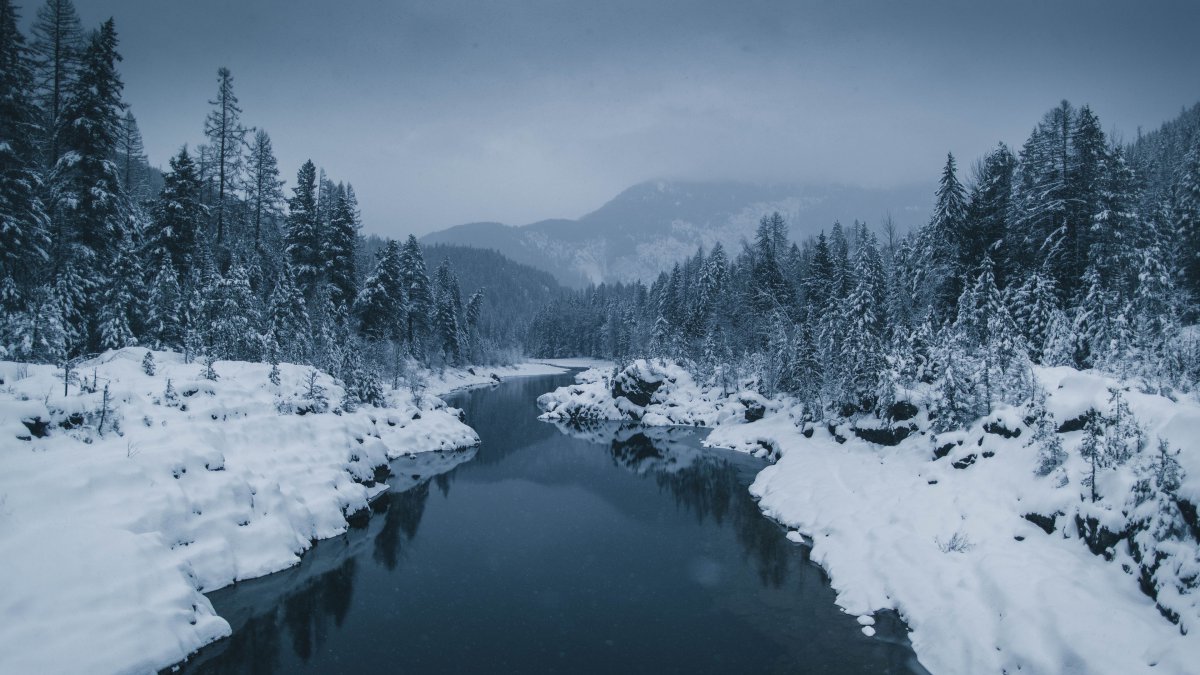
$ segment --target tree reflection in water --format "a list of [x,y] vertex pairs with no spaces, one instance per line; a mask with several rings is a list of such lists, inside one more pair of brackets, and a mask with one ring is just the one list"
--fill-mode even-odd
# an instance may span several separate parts
[[570,436],[609,447],[614,464],[639,474],[653,475],[659,487],[672,495],[677,506],[693,514],[701,524],[710,519],[717,524],[731,526],[743,551],[753,560],[763,586],[780,587],[786,580],[791,562],[797,554],[796,548],[783,535],[779,526],[764,516],[747,490],[755,470],[763,465],[761,461],[717,449],[699,448],[698,430],[684,427],[650,427],[627,423],[598,421],[587,423],[555,423],[561,432]]

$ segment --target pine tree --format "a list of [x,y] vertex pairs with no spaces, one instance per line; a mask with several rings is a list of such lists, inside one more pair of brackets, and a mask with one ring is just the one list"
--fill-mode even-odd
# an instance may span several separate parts
[[438,344],[447,363],[461,363],[462,347],[459,318],[459,309],[461,305],[461,298],[457,280],[447,259],[443,259],[435,274],[435,306],[434,325],[436,329]]
[[125,108],[120,98],[123,85],[116,70],[116,63],[122,59],[116,50],[117,39],[113,23],[110,18],[93,36],[84,54],[83,67],[62,112],[59,135],[64,152],[54,170],[60,187],[59,206],[68,219],[74,239],[86,248],[91,256],[110,253],[109,245],[121,239],[127,206],[118,171],[110,158],[115,154],[121,134],[121,114]]
[[267,331],[284,359],[296,363],[304,363],[310,353],[309,337],[311,326],[306,300],[302,292],[296,284],[290,265],[285,263],[282,267],[276,280],[268,302],[268,314]]
[[1017,164],[1016,158],[1005,144],[1000,144],[998,148],[987,155],[980,166],[976,183],[972,190],[965,217],[957,268],[966,270],[973,267],[987,254],[997,260],[996,271],[997,284],[1002,287],[1006,286],[1010,270],[1020,264],[1011,260],[1028,255],[1025,250],[1000,249],[1008,230],[1008,220],[1013,207],[1012,202],[1013,180]]
[[322,257],[326,265],[326,272],[330,285],[330,294],[334,303],[345,307],[352,306],[357,292],[357,273],[355,265],[355,250],[358,233],[357,215],[349,200],[346,186],[339,185],[332,191],[329,226],[322,243]]
[[846,333],[841,345],[840,361],[845,364],[841,395],[837,400],[844,407],[866,411],[875,406],[881,376],[886,366],[883,350],[883,333],[882,264],[873,235],[862,228],[859,233],[854,264],[854,288],[844,308]]
[[253,244],[256,251],[262,251],[264,226],[275,222],[281,215],[281,205],[284,200],[282,190],[283,181],[279,179],[279,171],[270,138],[266,131],[260,130],[255,133],[248,156],[247,199],[253,231]]
[[117,158],[121,179],[121,184],[126,194],[135,203],[148,197],[145,170],[147,163],[142,137],[134,115],[128,109],[121,121],[120,136],[118,144]]
[[170,263],[169,259],[163,258],[148,287],[149,295],[146,299],[146,342],[155,349],[174,349],[181,348],[184,339],[182,322],[179,314],[183,296],[177,273]]
[[1104,433],[1103,417],[1094,411],[1090,411],[1084,426],[1084,436],[1079,448],[1080,456],[1088,463],[1085,475],[1081,483],[1085,487],[1089,488],[1091,502],[1097,502],[1100,496],[1096,484],[1098,470],[1105,467],[1103,451]]
[[961,268],[964,245],[963,236],[967,210],[966,192],[957,177],[956,162],[953,154],[949,154],[936,193],[935,207],[929,224],[921,231],[920,238],[921,256],[925,259],[927,266],[922,286],[926,289],[926,305],[937,315],[948,318],[947,312],[953,308],[955,301],[962,291],[962,283],[965,270]]
[[261,336],[257,331],[260,321],[258,302],[250,287],[248,271],[245,266],[235,263],[230,269],[228,274],[218,280],[208,303],[212,354],[227,360],[258,361],[261,357]]
[[202,202],[203,187],[195,165],[185,146],[169,162],[171,170],[164,175],[164,185],[155,206],[153,217],[146,233],[146,243],[148,255],[152,260],[168,262],[180,277],[186,277],[196,264],[197,249],[200,244],[202,227],[207,215],[207,209]]
[[358,318],[360,331],[367,339],[402,341],[407,339],[407,303],[401,245],[393,240],[389,240],[377,263],[374,271],[364,282],[362,291],[356,299],[355,312]]
[[1050,334],[1051,323],[1058,308],[1057,296],[1053,280],[1050,276],[1039,270],[1027,279],[1025,283],[1014,292],[1012,301],[1014,321],[1021,330],[1029,350],[1030,357],[1037,363],[1045,363],[1044,354]]
[[58,136],[62,125],[64,108],[81,66],[85,42],[79,19],[71,0],[48,0],[38,11],[31,30],[36,80],[43,117],[42,126],[45,166],[49,168],[54,166],[61,155]]
[[101,297],[98,320],[99,346],[103,349],[117,349],[137,343],[135,328],[139,323],[141,308],[140,290],[142,277],[142,272],[135,247],[127,232],[116,247],[109,262]]
[[209,102],[213,107],[205,121],[205,133],[214,154],[217,193],[213,212],[216,234],[215,244],[220,247],[224,242],[229,212],[228,199],[240,183],[247,130],[240,122],[241,109],[232,87],[233,78],[228,68],[222,67],[218,69],[218,96]]
[[1182,254],[1180,263],[1186,288],[1191,293],[1193,302],[1200,302],[1200,133],[1194,138],[1182,164],[1174,191],[1172,210],[1173,224]]
[[410,234],[401,252],[401,267],[406,295],[408,299],[407,324],[407,341],[415,356],[422,356],[423,346],[432,326],[432,318],[435,310],[433,297],[423,255],[415,237]]
[[1122,466],[1144,450],[1147,443],[1145,431],[1140,427],[1120,389],[1110,389],[1109,407],[1112,413],[1104,420],[1106,427],[1102,449],[1103,467]]
[[297,285],[307,298],[313,298],[317,289],[323,278],[324,262],[321,257],[323,236],[319,229],[316,199],[316,169],[310,159],[303,164],[297,175],[297,184],[293,189],[293,197],[289,199],[288,230],[286,240],[287,250]]
[[13,291],[0,300],[0,307],[6,312],[17,312],[22,304],[20,296],[22,289],[33,284],[36,271],[45,260],[50,244],[47,232],[48,220],[40,195],[42,184],[38,167],[38,150],[34,142],[39,132],[39,112],[33,102],[32,77],[23,37],[17,27],[17,13],[10,0],[0,0],[0,280],[11,279],[14,283]]
[[[1066,461],[1067,455],[1057,430],[1058,426],[1054,417],[1046,408],[1047,394],[1042,387],[1035,385],[1033,394],[1027,408],[1026,425],[1032,429],[1032,436],[1026,445],[1035,447],[1038,453],[1037,475],[1046,476],[1057,471]],[[1065,475],[1059,479],[1065,481]]]

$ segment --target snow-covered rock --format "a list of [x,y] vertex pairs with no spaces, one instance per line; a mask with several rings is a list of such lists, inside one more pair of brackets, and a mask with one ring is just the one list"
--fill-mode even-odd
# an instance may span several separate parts
[[324,391],[325,406],[311,405],[310,368],[280,364],[278,386],[269,381],[270,364],[217,361],[217,381],[202,378],[203,364],[185,364],[177,353],[154,352],[155,375],[143,372],[144,348],[111,351],[78,367],[78,378],[64,395],[61,368],[0,362],[0,633],[0,673],[145,672],[171,665],[200,647],[229,633],[229,624],[215,614],[203,592],[292,566],[313,541],[345,532],[347,515],[364,508],[387,486],[374,484],[375,469],[402,455],[430,452],[452,453],[479,443],[476,434],[459,420],[459,412],[430,395],[414,406],[408,392],[393,392],[390,408],[339,409],[343,388],[321,372],[311,382]]
[[659,359],[639,359],[622,369],[606,368],[593,368],[576,375],[576,384],[539,396],[538,405],[544,411],[540,418],[547,421],[610,420],[638,421],[651,426],[683,425],[710,426],[729,420],[747,419],[747,411],[754,410],[750,417],[764,415],[770,403],[754,392],[740,392],[726,396],[717,388],[701,388],[688,371],[674,363]]

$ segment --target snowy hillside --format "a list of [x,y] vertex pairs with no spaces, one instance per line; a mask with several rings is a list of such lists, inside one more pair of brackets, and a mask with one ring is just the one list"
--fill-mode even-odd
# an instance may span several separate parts
[[[391,391],[387,408],[342,409],[342,387],[326,375],[307,367],[279,364],[278,384],[271,383],[271,365],[218,360],[213,366],[218,379],[206,379],[202,363],[187,364],[174,352],[153,352],[153,374],[146,374],[145,348],[125,348],[81,364],[65,395],[60,368],[0,361],[0,547],[0,616],[0,671],[13,673],[144,672],[172,665],[205,644],[229,634],[229,623],[215,615],[203,592],[292,566],[314,541],[345,532],[348,518],[387,487],[385,473],[376,472],[392,458],[417,453],[455,454],[478,443],[477,437],[442,400],[426,393],[416,405],[408,391]],[[448,372],[429,383],[433,393],[492,381],[491,372]]]
[[[828,426],[812,426],[790,398],[766,401],[749,391],[725,395],[719,387],[700,387],[684,369],[663,361],[637,361],[621,372],[594,370],[579,375],[578,382],[541,397],[542,418],[564,424],[600,419],[638,420],[643,424],[716,425],[705,443],[776,459],[750,487],[765,514],[794,530],[788,536],[812,545],[812,559],[827,569],[842,608],[861,617],[868,635],[874,611],[898,609],[912,630],[911,639],[922,664],[934,672],[1190,672],[1200,660],[1200,532],[1194,510],[1200,499],[1200,457],[1194,444],[1200,435],[1200,405],[1126,390],[1119,395],[1146,445],[1125,463],[1099,469],[1094,480],[1099,496],[1092,502],[1085,421],[1094,415],[1117,416],[1110,391],[1121,383],[1096,373],[1068,368],[1038,368],[1036,375],[1049,394],[1041,409],[1001,406],[969,427],[936,436],[930,428],[924,398],[930,392],[912,392],[911,406],[890,423],[869,416]],[[1057,470],[1038,476],[1047,428],[1066,454]],[[1157,439],[1166,441],[1167,464],[1178,480],[1169,496]]]

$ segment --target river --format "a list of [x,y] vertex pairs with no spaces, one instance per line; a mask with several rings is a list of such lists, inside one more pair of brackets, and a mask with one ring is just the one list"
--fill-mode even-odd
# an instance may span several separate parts
[[482,446],[469,452],[424,455],[392,462],[391,492],[377,501],[369,517],[356,518],[347,534],[317,543],[297,567],[210,593],[213,606],[233,625],[233,636],[204,648],[182,667],[185,673],[330,673],[385,672],[442,673],[921,673],[901,622],[893,616],[878,616],[875,637],[865,636],[855,618],[839,611],[823,571],[806,558],[806,548],[788,541],[779,526],[763,517],[746,489],[763,462],[734,452],[700,448],[703,429],[648,429],[611,424],[576,430],[537,421],[536,396],[572,380],[563,375],[515,380],[447,397],[481,436]]

